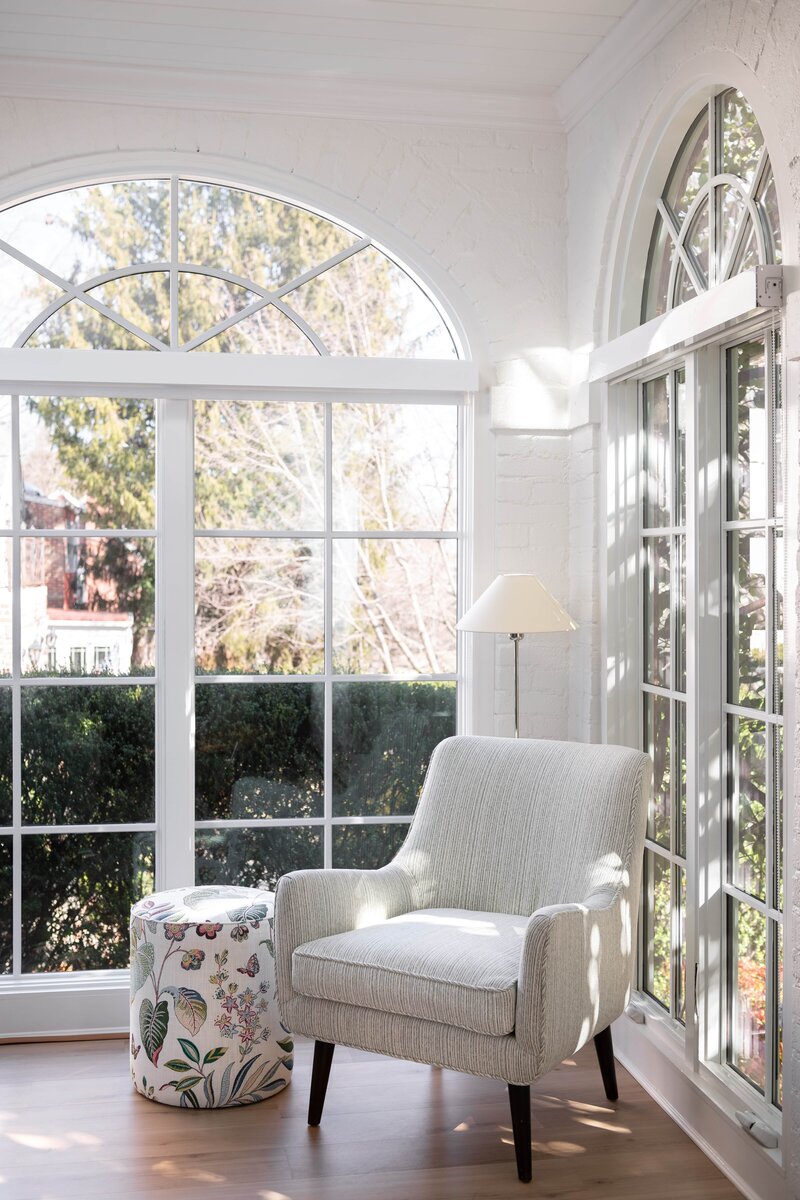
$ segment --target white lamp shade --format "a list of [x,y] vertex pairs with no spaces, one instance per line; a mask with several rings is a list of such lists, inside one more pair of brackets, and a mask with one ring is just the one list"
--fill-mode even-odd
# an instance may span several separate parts
[[534,574],[504,574],[498,576],[457,623],[457,628],[462,631],[517,634],[576,630],[578,626]]

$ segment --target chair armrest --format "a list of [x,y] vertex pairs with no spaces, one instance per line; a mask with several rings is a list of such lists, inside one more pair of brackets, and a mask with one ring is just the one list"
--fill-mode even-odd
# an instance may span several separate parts
[[634,939],[636,915],[631,910],[628,887],[597,893],[581,903],[550,906],[534,912],[527,926],[520,967],[515,1035],[521,1045],[534,1055],[537,1077],[571,1054],[620,1015],[629,1001],[634,961]]
[[363,927],[411,911],[416,907],[414,877],[399,865],[392,863],[378,870],[303,870],[289,873],[280,879],[276,894],[274,916],[274,936],[279,1006],[284,1013],[292,995],[291,981],[292,955],[297,947],[313,940]]

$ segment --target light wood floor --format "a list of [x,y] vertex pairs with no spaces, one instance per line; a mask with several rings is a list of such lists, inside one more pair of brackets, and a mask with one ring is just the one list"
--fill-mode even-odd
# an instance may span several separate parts
[[150,1197],[196,1200],[488,1200],[557,1198],[561,1200],[719,1200],[740,1195],[619,1065],[620,1100],[614,1107],[605,1100],[593,1050],[590,1046],[539,1082],[533,1090],[534,1182],[526,1186],[517,1182],[506,1092],[501,1084],[340,1048],[336,1050],[322,1126],[310,1131],[305,1123],[312,1044],[299,1042],[293,1083],[279,1095],[252,1107],[209,1112],[177,1109],[148,1102],[131,1091],[126,1041],[102,1041],[0,1046],[0,1199],[13,1200],[146,1200]]

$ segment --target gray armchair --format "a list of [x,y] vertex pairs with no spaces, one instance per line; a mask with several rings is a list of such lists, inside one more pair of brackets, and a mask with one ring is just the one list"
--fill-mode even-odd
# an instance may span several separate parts
[[630,995],[650,763],[645,755],[624,747],[479,737],[453,737],[436,747],[409,835],[393,862],[379,870],[297,871],[284,876],[278,885],[275,918],[278,995],[284,1023],[296,1033],[316,1039],[308,1124],[320,1122],[335,1043],[501,1080],[508,1083],[519,1178],[531,1179],[530,1084],[594,1037],[607,1096],[617,1098],[610,1023],[623,1012]]

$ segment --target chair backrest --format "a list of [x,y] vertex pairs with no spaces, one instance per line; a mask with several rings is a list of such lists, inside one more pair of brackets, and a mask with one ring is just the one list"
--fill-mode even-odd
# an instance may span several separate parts
[[395,860],[415,877],[420,907],[448,907],[529,915],[545,905],[581,901],[598,891],[616,888],[638,878],[643,845],[651,762],[644,754],[626,747],[539,740],[458,736],[439,743],[432,756],[420,801],[409,835]]

